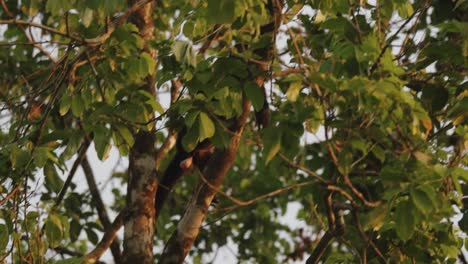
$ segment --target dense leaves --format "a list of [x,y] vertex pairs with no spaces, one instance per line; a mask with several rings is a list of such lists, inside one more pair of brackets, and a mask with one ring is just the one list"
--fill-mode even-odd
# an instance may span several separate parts
[[[156,223],[155,251],[157,258],[191,201],[195,189],[206,181],[197,154],[198,147],[211,142],[216,150],[228,149],[235,139],[240,141],[233,166],[228,171],[218,195],[219,202],[210,208],[189,257],[195,263],[221,262],[216,253],[235,256],[234,262],[276,263],[303,261],[318,254],[322,263],[454,263],[463,257],[464,239],[468,230],[467,115],[468,2],[463,0],[400,1],[314,0],[310,1],[224,0],[156,1],[151,18],[155,25],[153,38],[147,41],[136,25],[136,13],[128,13],[135,1],[24,0],[1,2],[0,15],[0,259],[17,263],[82,263],[82,256],[93,250],[111,224],[107,212],[113,216],[123,210],[127,191],[127,157],[140,147],[137,137],[143,133],[154,134],[158,150],[176,133],[175,147],[163,156],[156,173],[160,179],[176,158],[194,155],[194,166],[189,166],[169,195]],[[96,161],[89,170],[87,159],[116,160],[115,156],[123,157],[120,166],[111,172]],[[251,104],[246,125],[239,136],[235,132],[246,101]],[[268,107],[272,118],[268,127],[260,126],[254,115]],[[101,192],[104,205],[95,197]]]

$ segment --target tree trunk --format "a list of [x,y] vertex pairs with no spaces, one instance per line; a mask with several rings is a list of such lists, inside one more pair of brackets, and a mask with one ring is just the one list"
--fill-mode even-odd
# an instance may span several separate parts
[[[135,143],[130,152],[129,159],[130,161],[128,173],[127,207],[130,211],[129,217],[125,224],[123,245],[124,249],[123,255],[124,263],[153,263],[154,217],[155,213],[154,206],[154,199],[157,188],[157,178],[154,158],[156,153],[154,131],[140,131],[135,136]],[[131,22],[135,24],[139,29],[139,33],[145,42],[144,52],[148,52],[154,59],[157,52],[149,47],[148,42],[154,38],[154,28],[153,17],[154,1],[145,5],[130,17]],[[154,83],[154,76],[147,76],[145,85],[142,88],[155,96]],[[133,0],[129,0],[129,6],[133,5],[137,1]]]

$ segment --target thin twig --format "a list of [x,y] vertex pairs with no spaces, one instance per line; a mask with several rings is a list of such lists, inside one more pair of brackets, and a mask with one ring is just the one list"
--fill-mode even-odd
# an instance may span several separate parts
[[384,263],[388,263],[386,259],[382,253],[372,240],[366,235],[362,228],[357,211],[356,210],[352,210],[353,217],[355,222],[355,225],[362,238],[373,248],[375,252],[384,262]]
[[382,57],[386,51],[391,45],[391,44],[393,41],[399,34],[404,28],[414,17],[417,12],[414,12],[398,29],[387,41],[386,45],[383,47],[379,55],[374,63],[371,67],[369,71],[370,75],[375,71]]
[[329,181],[325,179],[316,173],[303,166],[300,165],[292,161],[283,154],[280,152],[279,151],[278,156],[282,159],[289,165],[306,173],[310,176],[315,178],[321,182],[322,183],[329,183]]
[[12,189],[12,191],[5,196],[0,202],[0,206],[1,205],[11,198],[13,196],[20,190],[20,185],[16,185],[16,187]]
[[57,207],[62,201],[70,185],[78,167],[82,162],[84,158],[88,148],[90,144],[89,140],[85,139],[81,146],[76,159],[72,166],[72,167],[60,192],[55,202],[55,206]]

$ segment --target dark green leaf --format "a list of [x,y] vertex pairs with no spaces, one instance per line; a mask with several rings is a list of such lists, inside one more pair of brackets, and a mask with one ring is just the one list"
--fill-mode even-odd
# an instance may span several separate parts
[[244,87],[244,90],[246,94],[248,99],[252,102],[253,105],[255,110],[258,111],[262,109],[265,100],[263,92],[261,87],[260,87],[253,82],[247,82]]
[[59,217],[53,214],[50,214],[46,222],[45,227],[45,232],[49,245],[54,248],[60,245],[61,241],[63,237],[63,228]]
[[59,192],[63,185],[63,181],[59,176],[57,172],[55,167],[51,161],[47,161],[43,169],[45,177],[45,187],[49,190],[54,192],[57,193]]
[[423,189],[415,188],[411,188],[410,192],[412,200],[415,205],[420,211],[428,216],[434,210],[434,206],[433,202],[428,193]]
[[9,233],[7,225],[3,224],[0,224],[0,252],[3,252],[8,244],[9,240]]
[[95,126],[93,130],[94,139],[95,147],[97,153],[100,160],[104,160],[108,158],[109,152],[111,148],[110,141],[110,135],[111,137],[109,130],[103,126]]
[[221,24],[230,23],[234,21],[236,17],[235,12],[235,1],[233,0],[208,0],[207,15],[207,19],[210,23],[215,24]]
[[395,227],[398,237],[404,241],[406,241],[411,238],[415,230],[414,209],[409,201],[403,201],[396,206],[394,218],[395,220]]
[[185,150],[188,152],[192,151],[197,145],[199,141],[199,136],[198,121],[194,126],[188,129],[187,133],[183,136],[182,140],[182,144]]
[[72,99],[71,105],[71,109],[74,116],[76,117],[80,117],[84,110],[85,106],[84,107],[84,102],[81,96],[79,95],[75,95]]

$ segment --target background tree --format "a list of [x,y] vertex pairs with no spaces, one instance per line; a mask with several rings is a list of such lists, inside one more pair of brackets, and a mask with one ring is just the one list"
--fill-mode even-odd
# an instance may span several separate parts
[[[188,254],[194,263],[204,263],[221,248],[236,245],[235,254],[239,262],[275,263],[307,259],[307,263],[452,263],[465,260],[462,252],[468,224],[466,156],[467,136],[467,1],[452,1],[258,0],[168,0],[110,1],[42,0],[0,1],[0,124],[0,258],[10,263],[95,263],[109,248],[115,263],[182,263]],[[128,169],[111,175],[112,197],[101,194],[103,177],[94,171],[87,157],[93,154],[106,161],[112,148],[128,159]],[[292,203],[301,207],[296,217],[308,225],[298,231],[279,221]],[[73,177],[81,166],[88,186]]]

